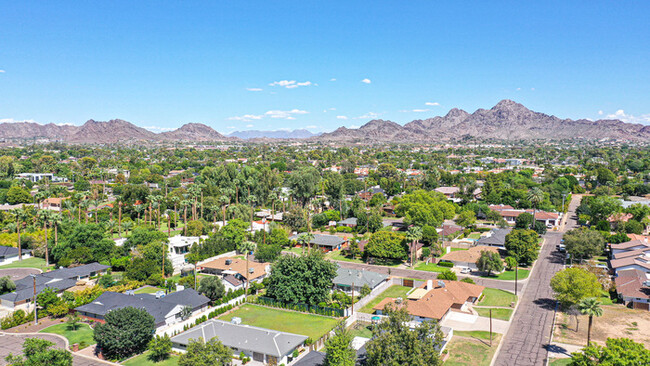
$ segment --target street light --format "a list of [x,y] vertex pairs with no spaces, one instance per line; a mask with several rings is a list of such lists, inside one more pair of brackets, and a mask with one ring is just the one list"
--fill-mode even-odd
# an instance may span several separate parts
[[34,274],[30,274],[33,280],[33,295],[34,309],[35,325],[38,325],[38,320],[37,305],[36,286],[36,277]]

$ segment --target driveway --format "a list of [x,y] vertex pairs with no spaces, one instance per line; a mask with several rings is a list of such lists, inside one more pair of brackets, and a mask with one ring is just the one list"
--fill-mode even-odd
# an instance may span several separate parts
[[550,285],[550,280],[556,272],[564,268],[564,256],[556,251],[556,246],[560,241],[564,232],[576,226],[575,220],[571,219],[581,200],[581,196],[574,196],[569,207],[567,224],[559,232],[550,232],[545,235],[545,241],[534,269],[530,276],[522,297],[513,317],[512,322],[501,345],[493,365],[508,366],[512,365],[525,366],[544,365],[546,361],[556,304]]
[[7,269],[0,269],[0,277],[9,276],[14,281],[21,279],[30,275],[31,274],[37,274],[41,273],[41,270],[34,268],[11,268]]
[[[35,335],[33,334],[14,334],[0,333],[0,364],[4,364],[4,360],[11,352],[15,355],[22,354],[22,345],[26,338],[33,338],[35,337],[48,340],[55,343],[55,347],[64,349],[66,346],[66,342],[63,338],[54,335],[42,334]],[[106,363],[89,359],[73,354],[73,366],[83,366],[108,365]]]

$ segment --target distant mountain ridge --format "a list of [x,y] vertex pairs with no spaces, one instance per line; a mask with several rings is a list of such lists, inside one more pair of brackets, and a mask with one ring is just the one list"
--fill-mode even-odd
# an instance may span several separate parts
[[511,100],[502,100],[490,109],[479,109],[472,113],[455,108],[450,110],[446,115],[412,121],[403,125],[388,120],[372,120],[358,128],[341,127],[331,132],[315,135],[306,129],[266,131],[237,131],[225,136],[205,124],[195,123],[186,124],[173,131],[155,133],[126,121],[118,119],[102,122],[90,120],[80,126],[48,124],[43,125],[31,122],[0,123],[0,139],[46,139],[71,143],[90,144],[152,142],[217,142],[243,139],[255,142],[290,139],[303,139],[310,141],[353,143],[436,143],[466,138],[504,140],[558,140],[581,139],[593,140],[612,139],[624,141],[643,142],[650,141],[650,126],[613,120],[561,119],[551,115],[533,111]]
[[229,136],[236,137],[242,139],[260,139],[264,138],[277,139],[303,139],[312,137],[317,135],[305,129],[296,129],[294,130],[277,130],[269,131],[259,130],[255,130],[235,131],[227,135]]

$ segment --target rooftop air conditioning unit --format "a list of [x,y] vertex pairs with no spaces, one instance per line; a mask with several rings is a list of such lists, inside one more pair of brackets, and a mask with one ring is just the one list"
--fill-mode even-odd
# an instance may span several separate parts
[[397,299],[396,297],[395,303],[397,304],[401,304],[403,301],[404,300],[400,297],[398,297]]
[[230,265],[232,262],[232,260],[230,259],[226,259],[225,262],[226,265]]
[[249,273],[254,273],[254,268],[249,268]]
[[441,280],[438,280],[438,286],[443,288],[445,287],[445,283]]
[[650,280],[647,280],[643,281],[643,286],[648,287],[650,287]]

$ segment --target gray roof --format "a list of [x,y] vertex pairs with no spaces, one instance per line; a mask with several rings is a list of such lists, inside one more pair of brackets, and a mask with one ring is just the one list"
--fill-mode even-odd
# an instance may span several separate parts
[[[310,244],[315,245],[322,246],[335,247],[341,245],[345,243],[345,239],[334,235],[314,234],[313,238],[310,242]],[[289,239],[292,240],[297,240],[301,236],[306,235],[306,233],[299,233],[301,234],[291,236]]]
[[293,366],[323,366],[326,355],[324,352],[311,351],[308,353],[295,363],[294,362]]
[[238,279],[238,278],[231,274],[228,274],[224,276],[223,279],[231,284],[236,287],[242,285],[243,283],[244,282]]
[[231,348],[244,349],[277,357],[281,357],[292,351],[303,343],[308,337],[301,335],[288,333],[245,325],[239,325],[215,319],[212,319],[205,322],[171,338],[172,342],[179,344],[187,345],[191,339],[195,339],[202,338],[206,341],[216,337],[225,345]]
[[357,287],[362,287],[367,284],[372,289],[387,279],[387,275],[371,271],[353,269],[341,268],[337,268],[337,276],[333,280],[333,284],[338,285],[350,286],[353,284]]
[[75,278],[88,276],[93,273],[106,270],[110,268],[110,266],[100,264],[96,262],[76,267],[68,268],[64,268],[56,270],[49,272],[43,273],[43,275],[52,278]]
[[339,225],[357,225],[357,218],[353,217],[343,220],[339,221],[338,224]]
[[159,299],[161,301],[167,302],[175,304],[180,304],[192,307],[192,309],[196,309],[209,303],[210,299],[191,288],[185,288],[184,290],[171,293]]
[[[9,257],[18,256],[18,249],[14,247],[4,246],[0,246],[0,258],[5,258]],[[29,254],[30,250],[24,249],[22,251],[23,254]]]
[[502,229],[493,229],[490,236],[483,236],[477,241],[476,245],[499,246],[503,246],[505,243],[505,239],[506,235],[510,233],[512,229],[510,228],[506,228]]

